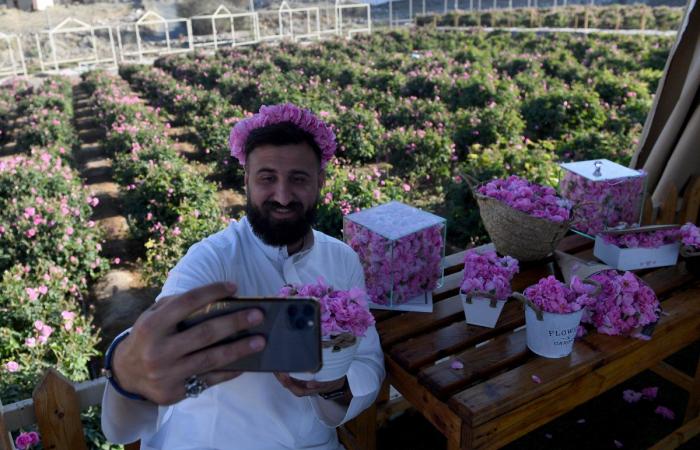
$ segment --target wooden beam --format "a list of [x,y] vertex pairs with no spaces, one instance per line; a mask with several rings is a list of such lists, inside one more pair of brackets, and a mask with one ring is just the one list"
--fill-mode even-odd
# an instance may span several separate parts
[[429,421],[448,439],[448,443],[455,440],[460,441],[461,437],[461,420],[449,407],[431,394],[422,386],[418,382],[416,378],[404,370],[395,362],[386,356],[385,363],[389,377],[389,382]]
[[661,204],[658,217],[656,221],[657,224],[671,224],[675,223],[676,213],[677,213],[678,193],[676,186],[671,184],[664,194],[663,199],[663,203]]
[[[4,407],[3,414],[9,431],[31,426],[37,422],[36,415],[34,409],[34,402],[31,398],[13,403]],[[106,380],[104,377],[79,383],[74,386],[78,397],[81,411],[91,406],[98,405],[101,403],[103,393]]]
[[79,398],[71,381],[52,368],[49,368],[42,380],[35,388],[33,394],[34,404],[39,430],[44,448],[87,450],[80,414]]
[[0,398],[0,450],[13,450],[13,446],[10,433],[11,429],[7,427],[4,416],[4,409]]
[[691,391],[693,383],[693,378],[672,366],[664,361],[662,361],[650,370],[653,372],[676,385],[689,392]]
[[695,174],[688,182],[685,188],[683,199],[683,205],[679,217],[678,223],[683,224],[687,222],[697,223],[700,218],[699,216],[700,208],[700,176]]
[[664,438],[648,449],[650,450],[661,450],[674,449],[693,438],[700,433],[700,417],[696,417],[696,418],[686,423]]

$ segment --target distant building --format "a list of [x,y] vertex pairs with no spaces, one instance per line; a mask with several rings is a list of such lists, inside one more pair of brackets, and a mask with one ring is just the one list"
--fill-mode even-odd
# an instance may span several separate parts
[[13,1],[11,0],[6,3],[9,7],[13,6],[22,10],[29,11],[42,11],[46,9],[54,6],[54,0],[17,0]]

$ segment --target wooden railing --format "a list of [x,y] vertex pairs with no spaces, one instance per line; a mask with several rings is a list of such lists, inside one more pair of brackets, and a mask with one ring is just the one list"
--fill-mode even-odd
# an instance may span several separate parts
[[[82,410],[101,403],[106,381],[105,377],[75,384],[53,369],[49,369],[40,382],[35,388],[31,399],[24,400],[4,406],[0,403],[0,450],[16,450],[10,434],[10,430],[26,429],[37,423],[43,448],[59,450],[88,450],[80,414]],[[138,450],[139,443],[125,445],[125,450]]]

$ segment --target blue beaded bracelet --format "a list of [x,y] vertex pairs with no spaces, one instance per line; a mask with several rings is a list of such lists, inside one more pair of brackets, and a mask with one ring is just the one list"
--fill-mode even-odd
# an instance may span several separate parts
[[103,374],[107,379],[113,388],[121,395],[130,399],[137,400],[147,400],[146,398],[138,394],[132,393],[125,390],[117,383],[112,370],[112,360],[114,351],[119,343],[130,334],[130,329],[123,332],[116,337],[109,346],[105,355]]

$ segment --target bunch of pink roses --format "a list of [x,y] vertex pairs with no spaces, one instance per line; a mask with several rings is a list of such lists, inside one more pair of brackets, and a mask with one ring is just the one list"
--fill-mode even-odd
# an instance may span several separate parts
[[523,294],[538,307],[545,312],[560,314],[566,314],[578,311],[586,306],[590,305],[593,300],[590,294],[594,288],[593,286],[584,284],[578,277],[574,276],[571,281],[570,287],[556,279],[553,275],[540,279],[538,283],[527,288]]
[[318,299],[321,309],[322,337],[330,337],[339,335],[343,333],[349,333],[356,337],[360,337],[364,335],[367,329],[375,323],[374,318],[368,309],[366,292],[359,288],[353,288],[347,291],[337,290],[330,286],[326,285],[323,279],[319,279],[316,284],[296,285],[284,285],[277,294],[286,297],[312,297]]
[[575,205],[571,226],[582,232],[594,235],[609,228],[614,228],[622,225],[629,226],[639,223],[645,187],[645,176],[611,180],[597,181],[590,180],[573,172],[566,171],[560,183],[560,194]]
[[347,242],[359,255],[364,269],[367,291],[372,302],[382,305],[405,303],[415,297],[433,290],[439,282],[442,272],[443,225],[432,226],[395,240],[388,239],[366,228],[351,221],[346,221],[344,232]]
[[31,432],[23,432],[19,434],[15,440],[15,445],[18,450],[25,450],[29,449],[33,446],[39,444],[40,440],[39,434],[33,431]]
[[647,231],[643,231],[631,233],[617,234],[610,233],[601,235],[606,243],[614,245],[621,248],[658,248],[662,246],[676,242],[681,238],[681,232],[677,229],[664,229],[666,230]]
[[511,282],[512,278],[519,270],[518,260],[509,256],[499,257],[494,250],[480,253],[473,249],[466,252],[464,263],[464,276],[460,288],[461,292],[467,294],[474,291],[480,291],[492,293],[500,300],[507,298],[512,293]]
[[569,219],[571,209],[569,203],[556,195],[556,191],[550,187],[537,184],[514,175],[504,179],[493,180],[479,187],[477,192],[500,201],[518,210],[533,216],[559,223],[564,222]]
[[700,250],[700,230],[697,226],[692,223],[688,222],[680,228],[680,232],[682,243],[685,246],[692,248],[696,250]]
[[582,323],[587,323],[593,325],[601,333],[609,335],[628,335],[637,328],[654,322],[658,319],[660,311],[659,302],[653,290],[632,273],[627,271],[622,274],[615,270],[606,270],[593,275],[589,278],[600,284],[601,288],[582,316]]

